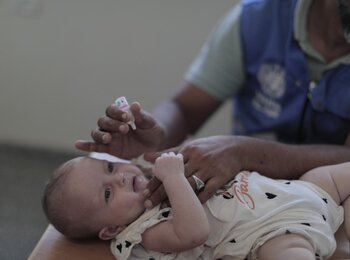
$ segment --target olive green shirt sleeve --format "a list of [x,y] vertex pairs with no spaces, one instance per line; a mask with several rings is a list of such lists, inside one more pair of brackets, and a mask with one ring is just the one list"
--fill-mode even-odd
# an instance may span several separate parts
[[241,4],[237,3],[220,21],[216,27],[211,33],[202,48],[199,54],[191,65],[185,76],[185,80],[189,81],[210,95],[219,100],[223,101],[229,98],[237,92],[243,85],[245,80],[243,68],[239,23],[241,11]]

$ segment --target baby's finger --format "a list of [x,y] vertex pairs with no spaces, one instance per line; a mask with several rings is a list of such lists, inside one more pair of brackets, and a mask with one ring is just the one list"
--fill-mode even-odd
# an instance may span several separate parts
[[180,153],[179,153],[175,156],[183,160],[183,155]]
[[162,153],[160,157],[169,157],[169,154],[167,153]]
[[169,154],[171,153],[175,155],[177,152],[178,154],[178,151],[180,147],[178,146],[176,147],[174,147],[160,151],[159,154],[163,154],[165,153]]

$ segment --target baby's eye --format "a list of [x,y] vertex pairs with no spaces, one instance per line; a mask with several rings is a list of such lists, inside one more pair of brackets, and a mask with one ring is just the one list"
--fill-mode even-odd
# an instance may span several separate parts
[[111,195],[111,191],[110,188],[106,188],[105,192],[104,193],[105,202],[107,203],[108,202]]
[[114,168],[114,164],[110,162],[108,162],[107,168],[109,173],[113,173]]

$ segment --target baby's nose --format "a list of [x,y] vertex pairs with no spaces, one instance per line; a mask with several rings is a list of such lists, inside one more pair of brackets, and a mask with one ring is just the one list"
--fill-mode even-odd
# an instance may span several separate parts
[[124,186],[125,182],[125,173],[123,172],[119,172],[113,176],[115,184],[116,183],[118,184],[116,185],[123,186]]

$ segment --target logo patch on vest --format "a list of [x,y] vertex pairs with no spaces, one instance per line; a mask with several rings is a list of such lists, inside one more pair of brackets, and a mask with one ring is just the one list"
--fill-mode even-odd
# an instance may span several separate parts
[[281,106],[277,100],[279,98],[285,93],[285,69],[278,64],[267,64],[262,65],[259,69],[257,77],[259,83],[261,87],[260,89],[256,91],[254,98],[253,96],[252,104],[256,109],[270,117],[275,118],[279,116],[281,112]]

